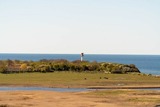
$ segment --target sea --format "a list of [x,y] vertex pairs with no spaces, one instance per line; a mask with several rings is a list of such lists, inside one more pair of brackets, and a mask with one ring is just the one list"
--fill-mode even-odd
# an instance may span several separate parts
[[[93,62],[91,61],[104,62],[120,63],[127,64],[135,64],[142,73],[150,74],[155,75],[160,75],[160,55],[121,55],[103,54],[85,54],[83,59],[87,61]],[[79,60],[80,60],[80,54],[7,54],[9,53],[2,54],[1,52],[0,56],[0,60],[9,60],[7,59],[13,60],[17,60],[38,61],[42,59],[66,59],[70,61]]]

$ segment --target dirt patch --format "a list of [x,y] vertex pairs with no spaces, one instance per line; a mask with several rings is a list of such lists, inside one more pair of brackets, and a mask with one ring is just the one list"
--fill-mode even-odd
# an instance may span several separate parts
[[65,107],[63,106],[68,107],[137,107],[153,107],[159,104],[160,104],[160,101],[157,99],[160,99],[160,96],[158,96],[160,92],[133,91],[127,90],[113,90],[115,91],[109,90],[111,91],[100,91],[96,92],[92,91],[86,92],[62,92],[42,91],[8,91],[0,92],[0,107]]
[[[106,105],[109,105],[109,107],[115,107],[115,105],[114,104],[106,103],[105,104],[100,102],[95,102],[96,98],[90,98],[84,95],[85,94],[81,95],[81,93],[72,93],[64,92],[62,93],[58,92],[40,91],[18,91],[20,92],[14,91],[16,92],[12,91],[14,92],[0,92],[1,96],[0,95],[0,99],[4,99],[1,101],[0,100],[0,105],[5,105],[3,104],[7,105],[3,107],[12,107],[16,106],[21,107],[54,107],[52,106],[59,107],[93,107],[106,107]],[[13,106],[8,106],[11,105]]]

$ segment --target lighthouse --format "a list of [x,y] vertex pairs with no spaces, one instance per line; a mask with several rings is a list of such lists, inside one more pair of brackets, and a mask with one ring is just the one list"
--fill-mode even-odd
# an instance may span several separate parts
[[83,59],[84,53],[81,53],[81,61],[83,61]]

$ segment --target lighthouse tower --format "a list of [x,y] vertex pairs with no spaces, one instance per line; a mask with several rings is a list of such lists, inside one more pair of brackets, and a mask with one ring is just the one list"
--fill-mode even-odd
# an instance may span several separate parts
[[81,53],[81,61],[83,61],[83,59],[84,53]]

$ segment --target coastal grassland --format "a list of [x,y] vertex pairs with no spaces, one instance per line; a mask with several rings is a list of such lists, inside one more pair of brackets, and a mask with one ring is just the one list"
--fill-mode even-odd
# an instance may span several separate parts
[[0,85],[9,85],[32,86],[38,86],[57,87],[81,87],[100,86],[160,86],[160,78],[154,77],[155,76],[150,76],[138,74],[109,74],[94,72],[79,72],[81,73],[75,72],[67,72],[61,71],[63,72],[45,73],[23,73],[5,74],[0,74]]
[[93,97],[98,98],[97,102],[106,103],[113,103],[120,106],[121,107],[121,106],[128,107],[155,107],[155,106],[160,104],[160,91],[156,90],[158,91],[148,90],[95,90],[97,91],[92,91],[88,93],[84,93],[84,95],[88,95],[88,97]]

